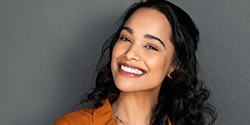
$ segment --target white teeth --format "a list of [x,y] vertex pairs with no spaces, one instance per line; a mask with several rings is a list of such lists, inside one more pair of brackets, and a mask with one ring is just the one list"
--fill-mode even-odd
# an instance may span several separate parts
[[121,65],[121,69],[126,72],[132,73],[138,75],[142,75],[143,73],[144,72],[138,69],[127,67],[123,65]]

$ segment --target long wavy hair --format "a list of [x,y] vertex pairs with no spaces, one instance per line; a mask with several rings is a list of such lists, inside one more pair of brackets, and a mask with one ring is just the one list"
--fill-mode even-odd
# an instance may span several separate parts
[[[173,125],[208,125],[213,124],[216,118],[216,111],[207,101],[210,94],[208,90],[203,86],[203,82],[199,80],[197,76],[198,64],[196,54],[197,46],[199,39],[199,32],[189,15],[183,10],[177,6],[165,0],[148,0],[145,2],[134,3],[121,17],[120,24],[116,32],[105,41],[101,53],[101,57],[96,68],[95,86],[92,92],[88,94],[87,99],[93,106],[98,107],[102,105],[101,100],[107,99],[110,93],[117,95],[119,95],[120,91],[115,85],[111,71],[111,60],[112,50],[116,42],[125,23],[134,12],[140,8],[150,8],[155,9],[164,14],[171,25],[172,31],[171,41],[175,48],[174,57],[174,62],[178,67],[170,74],[171,78],[167,77],[163,81],[158,98],[158,102],[153,111],[151,122],[152,125],[168,125],[167,119],[170,119]],[[84,103],[86,102],[82,100],[80,104]]]

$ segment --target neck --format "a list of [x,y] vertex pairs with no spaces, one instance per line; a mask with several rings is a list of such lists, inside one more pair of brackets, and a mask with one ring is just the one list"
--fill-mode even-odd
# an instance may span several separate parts
[[157,103],[158,99],[158,93],[142,93],[144,92],[138,93],[131,93],[121,92],[117,100],[112,104],[112,108],[115,116],[117,120],[117,122],[122,122],[122,124],[131,125],[142,125],[140,124],[146,125],[150,124],[150,122],[152,114],[154,108]]

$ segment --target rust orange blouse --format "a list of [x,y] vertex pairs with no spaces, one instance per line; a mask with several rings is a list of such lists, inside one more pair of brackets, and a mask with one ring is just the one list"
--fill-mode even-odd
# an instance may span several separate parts
[[[113,114],[111,106],[107,98],[103,103],[103,106],[100,107],[95,109],[83,109],[72,112],[64,115],[57,120],[54,125],[116,125],[115,119]],[[168,119],[168,124],[171,125],[172,125]]]

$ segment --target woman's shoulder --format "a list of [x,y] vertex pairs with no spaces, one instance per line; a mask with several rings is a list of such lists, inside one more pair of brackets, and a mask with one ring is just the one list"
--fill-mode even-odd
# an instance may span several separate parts
[[87,124],[91,124],[92,119],[93,115],[94,109],[82,109],[72,112],[69,113],[62,116],[58,119],[56,121],[54,125],[78,125]]
[[104,100],[103,102],[103,106],[99,107],[100,108],[86,109],[82,109],[66,114],[62,116],[57,120],[56,121],[54,125],[89,125],[93,124],[94,121],[96,123],[94,124],[102,125],[100,124],[115,125],[114,117],[113,116],[112,109],[108,100]]

